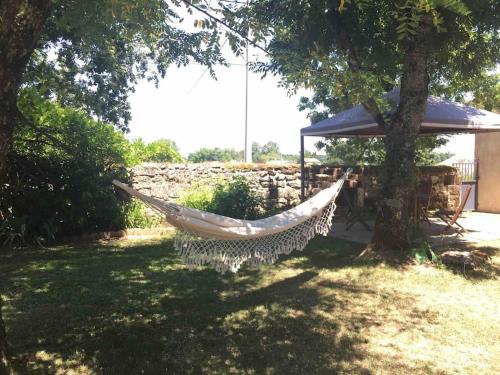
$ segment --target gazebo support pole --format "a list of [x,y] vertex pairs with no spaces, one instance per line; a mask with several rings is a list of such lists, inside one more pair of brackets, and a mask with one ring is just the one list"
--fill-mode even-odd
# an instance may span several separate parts
[[301,135],[300,140],[300,158],[301,178],[301,200],[304,201],[305,199],[305,164],[304,157],[305,159],[304,140],[304,136]]

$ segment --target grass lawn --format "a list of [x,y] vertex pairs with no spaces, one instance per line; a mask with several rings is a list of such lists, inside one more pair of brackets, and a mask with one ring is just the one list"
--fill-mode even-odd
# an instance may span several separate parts
[[[20,374],[184,374],[188,373],[311,374],[351,373],[360,374],[417,374],[421,373],[500,374],[500,284],[495,273],[469,278],[446,270],[423,266],[398,267],[382,263],[355,263],[350,257],[360,251],[360,245],[327,238],[318,238],[303,252],[285,258],[276,265],[257,270],[244,270],[237,274],[220,275],[211,270],[188,271],[177,259],[170,239],[114,241],[102,244],[56,247],[45,250],[5,251],[0,254],[1,293],[4,300],[4,316],[15,356],[14,365]],[[498,264],[500,260],[500,241],[482,244]]]

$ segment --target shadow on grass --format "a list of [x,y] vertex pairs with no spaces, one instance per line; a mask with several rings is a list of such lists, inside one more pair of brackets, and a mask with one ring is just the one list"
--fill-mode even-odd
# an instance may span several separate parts
[[437,248],[437,255],[447,251],[459,251],[466,252],[477,251],[481,254],[485,261],[482,267],[475,269],[468,267],[464,267],[459,265],[455,266],[447,266],[448,269],[455,274],[463,276],[467,278],[482,280],[480,279],[496,279],[500,277],[500,267],[497,262],[500,258],[500,241],[493,241],[499,245],[497,247],[488,245],[487,241],[485,246],[472,243],[457,243],[450,246],[442,246]]
[[0,255],[0,272],[6,277],[1,290],[7,297],[5,313],[9,336],[16,356],[13,361],[19,373],[55,373],[57,369],[71,369],[82,372],[89,371],[106,374],[223,373],[275,373],[300,374],[349,372],[370,373],[355,363],[364,356],[363,345],[366,341],[360,332],[365,325],[382,324],[380,320],[354,313],[346,322],[342,312],[351,301],[335,296],[346,293],[377,293],[367,288],[339,282],[318,284],[331,292],[326,299],[315,282],[320,268],[341,267],[349,262],[350,256],[341,252],[349,250],[353,254],[358,250],[351,247],[329,254],[321,241],[313,243],[307,258],[299,253],[293,275],[265,280],[263,274],[255,270],[244,270],[237,275],[230,274],[220,275],[211,270],[187,271],[180,263],[171,248],[171,242],[123,248],[108,246],[64,247],[53,250],[27,251],[13,257]]

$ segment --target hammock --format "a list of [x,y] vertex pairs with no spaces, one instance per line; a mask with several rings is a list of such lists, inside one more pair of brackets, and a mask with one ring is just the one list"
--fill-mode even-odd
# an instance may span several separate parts
[[321,191],[313,197],[288,211],[266,218],[258,220],[241,220],[202,211],[186,207],[145,195],[114,179],[113,184],[119,187],[131,195],[140,199],[153,208],[164,214],[167,222],[177,228],[174,245],[184,263],[191,269],[204,265],[223,273],[227,271],[237,272],[243,263],[253,266],[274,263],[280,254],[288,254],[295,250],[301,251],[316,234],[327,235],[330,230],[335,209],[335,201],[350,170],[330,187]]

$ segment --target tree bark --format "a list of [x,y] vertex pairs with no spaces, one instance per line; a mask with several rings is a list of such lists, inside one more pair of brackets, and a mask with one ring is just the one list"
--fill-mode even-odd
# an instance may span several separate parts
[[[52,5],[52,0],[1,0],[0,5],[0,177],[2,177],[6,168],[7,158],[12,142],[12,136],[17,120],[17,101],[18,91],[22,81],[22,77],[31,56],[39,41],[45,21],[49,15]],[[2,318],[0,300],[0,375],[8,374],[10,372],[8,362],[7,351],[8,347],[4,322]]]
[[0,299],[0,375],[7,375],[10,373],[7,350],[8,349],[7,344],[7,340],[6,336],[5,325],[3,321],[1,312],[2,304],[1,297]]
[[428,70],[428,41],[432,20],[429,15],[423,15],[419,27],[418,34],[408,43],[403,62],[403,72],[401,80],[400,101],[396,112],[386,126],[385,131],[386,136],[384,140],[386,153],[381,179],[384,198],[381,203],[372,240],[372,246],[375,250],[390,251],[403,251],[411,248],[411,235],[412,225],[411,221],[412,203],[417,181],[415,159],[416,140],[422,123],[424,119],[428,94],[429,75]]

